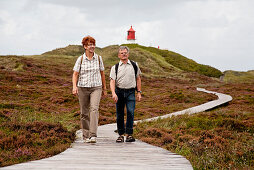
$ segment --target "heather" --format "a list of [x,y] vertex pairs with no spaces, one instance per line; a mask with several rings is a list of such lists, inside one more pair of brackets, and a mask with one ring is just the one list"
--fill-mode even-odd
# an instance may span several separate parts
[[[75,138],[75,131],[80,128],[79,119],[79,106],[77,97],[71,94],[72,86],[71,78],[72,74],[72,69],[77,56],[57,55],[44,55],[35,56],[0,56],[0,102],[0,166],[4,166],[48,157],[60,153],[68,148]],[[142,102],[138,102],[135,117],[136,120],[157,116],[180,110],[212,100],[216,99],[215,96],[196,91],[195,83],[192,78],[201,83],[213,81],[212,79],[194,74],[185,73],[184,78],[174,78],[154,76],[157,71],[152,71],[153,74],[147,74],[142,77],[143,89],[143,97]],[[115,106],[110,95],[109,85],[107,83],[108,93],[108,97],[101,100],[99,124],[116,123]],[[106,70],[106,77],[108,77],[109,68],[112,64],[110,59],[111,51],[110,49],[115,47],[108,47],[103,51],[98,51],[105,55],[104,59]],[[155,59],[152,64],[154,68],[160,68]],[[144,65],[142,69],[147,70],[151,65]],[[137,50],[134,55],[138,55],[141,51]],[[163,68],[166,72],[162,75],[166,75],[167,68]]]
[[[253,124],[253,101],[254,92],[252,80],[248,78],[248,83],[222,83],[216,78],[205,76],[212,72],[211,76],[218,77],[221,73],[213,68],[207,67],[202,72],[188,69],[190,66],[196,68],[201,67],[196,64],[192,65],[183,57],[175,55],[175,61],[182,58],[182,62],[169,62],[171,51],[143,47],[138,45],[130,45],[131,49],[130,59],[137,61],[142,71],[142,101],[136,104],[135,120],[145,119],[170,113],[198,105],[218,98],[214,95],[196,91],[196,87],[203,87],[210,90],[231,95],[234,99],[228,105],[203,113],[190,116],[185,115],[155,122],[140,124],[136,127],[135,134],[141,140],[170,150],[186,157],[196,169],[253,168]],[[0,56],[0,166],[4,166],[48,157],[66,150],[75,139],[75,131],[80,128],[79,115],[79,105],[77,97],[71,94],[72,88],[72,69],[77,57],[83,53],[83,49],[78,46],[71,45],[65,48],[61,48],[35,56]],[[115,105],[112,100],[107,78],[108,97],[101,99],[99,124],[116,123]],[[96,52],[103,56],[106,77],[108,77],[111,66],[118,62],[117,53],[118,45],[101,48],[96,48]],[[239,77],[234,77],[235,82],[240,81]]]
[[[74,134],[63,127],[60,123],[56,124],[44,122],[39,122],[39,121],[24,123],[4,121],[0,127],[0,153],[1,151],[0,165],[3,166],[9,165],[14,163],[18,163],[26,161],[31,160],[39,159],[52,156],[64,151],[70,144],[75,138]],[[5,115],[1,113],[1,119],[9,119]]]
[[79,127],[78,122],[78,116],[76,115],[78,108],[76,98],[70,94],[70,87],[71,83],[69,77],[72,71],[67,69],[72,65],[67,58],[54,58],[32,57],[10,56],[0,57],[1,64],[0,75],[1,80],[0,85],[0,166],[4,166],[13,164],[52,156],[61,152],[68,148],[75,137],[74,132]]
[[148,123],[141,123],[136,126],[135,134],[140,140],[166,149],[184,156],[190,161],[194,169],[250,169],[254,168],[254,140],[253,136],[254,130],[254,92],[253,83],[221,84],[206,85],[207,90],[217,91],[223,93],[229,94],[234,98],[228,105],[209,111],[192,115],[184,115]]

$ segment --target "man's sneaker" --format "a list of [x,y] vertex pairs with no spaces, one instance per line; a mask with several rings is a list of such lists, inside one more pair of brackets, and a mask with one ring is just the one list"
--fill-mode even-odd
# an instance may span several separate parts
[[135,138],[131,135],[129,135],[127,136],[125,141],[128,142],[135,142]]

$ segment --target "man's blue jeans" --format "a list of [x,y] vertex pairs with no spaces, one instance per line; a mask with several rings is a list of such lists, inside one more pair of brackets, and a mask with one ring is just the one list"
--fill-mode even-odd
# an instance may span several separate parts
[[[116,88],[116,93],[118,97],[118,100],[116,104],[117,120],[117,127],[119,135],[123,135],[125,133],[129,134],[133,134],[133,124],[134,118],[135,102],[135,89],[122,89]],[[126,105],[127,115],[126,125],[125,127],[124,120],[124,111]]]

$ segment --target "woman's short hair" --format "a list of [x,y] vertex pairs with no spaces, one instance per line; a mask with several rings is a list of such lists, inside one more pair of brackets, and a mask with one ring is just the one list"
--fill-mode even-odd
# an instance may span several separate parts
[[90,36],[87,36],[83,38],[82,43],[83,46],[87,46],[89,43],[93,43],[95,46],[95,42],[96,42],[94,38]]

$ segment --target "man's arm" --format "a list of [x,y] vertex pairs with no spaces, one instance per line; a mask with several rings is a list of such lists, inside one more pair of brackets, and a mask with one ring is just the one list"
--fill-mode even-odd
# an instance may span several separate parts
[[118,101],[118,98],[115,92],[115,80],[111,79],[110,80],[110,87],[112,95],[112,97],[115,103]]
[[138,75],[136,79],[137,83],[137,92],[138,90],[137,97],[138,101],[142,100],[141,99],[141,77],[139,76]]

